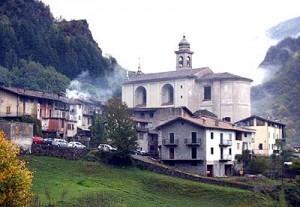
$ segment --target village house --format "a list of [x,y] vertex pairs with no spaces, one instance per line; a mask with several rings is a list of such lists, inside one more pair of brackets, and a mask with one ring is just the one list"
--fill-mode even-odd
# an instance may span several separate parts
[[69,135],[73,135],[75,130],[74,125],[76,122],[76,120],[71,120],[69,116],[69,106],[67,98],[62,94],[56,94],[30,90],[11,87],[5,87],[1,86],[0,89],[0,117],[9,120],[19,117],[28,115],[36,118],[41,121],[43,133],[47,136],[56,137],[60,137],[65,138]]
[[41,121],[43,134],[47,137],[51,137],[72,138],[76,136],[90,137],[90,128],[92,124],[92,119],[94,114],[102,114],[102,106],[100,102],[96,101],[78,100],[69,99],[63,94],[59,94],[36,91],[11,87],[0,86],[0,117],[7,120],[12,120],[19,117],[29,115]]
[[215,118],[202,116],[202,117],[179,116],[162,123],[156,127],[158,134],[158,141],[159,157],[162,162],[180,169],[194,173],[207,176],[214,176],[218,177],[229,176],[233,174],[234,163],[236,155],[241,155],[244,150],[251,150],[251,143],[253,135],[255,131],[247,128],[237,127],[230,123]]
[[193,114],[190,110],[185,107],[179,107],[149,108],[144,108],[138,107],[140,108],[130,108],[130,112],[132,115],[132,120],[136,122],[136,127],[138,138],[138,143],[140,148],[147,153],[154,157],[158,157],[158,133],[155,129],[158,124],[169,119],[179,116],[193,116]]
[[190,46],[185,37],[179,43],[179,49],[175,51],[176,57],[176,70],[167,72],[144,74],[139,70],[135,75],[131,75],[124,83],[122,87],[122,101],[126,103],[131,108],[159,108],[180,107],[184,106],[193,112],[205,109],[217,115],[218,118],[231,122],[235,122],[250,116],[251,112],[250,95],[250,89],[252,80],[229,73],[215,73],[208,67],[192,69],[192,57],[193,53],[190,49]]
[[76,134],[79,139],[84,142],[88,142],[90,137],[91,137],[90,127],[92,126],[92,120],[94,115],[97,114],[102,114],[103,107],[101,102],[96,101],[92,101],[76,99],[71,99],[70,101],[69,99],[70,111],[70,116],[72,120],[76,120]]
[[281,149],[279,145],[281,140],[285,139],[285,124],[282,123],[278,121],[275,121],[258,116],[254,115],[251,116],[237,122],[236,124],[240,126],[244,126],[255,130],[256,132],[253,141],[252,146],[254,154],[258,155],[269,156],[273,154],[275,152],[279,152],[277,151]]

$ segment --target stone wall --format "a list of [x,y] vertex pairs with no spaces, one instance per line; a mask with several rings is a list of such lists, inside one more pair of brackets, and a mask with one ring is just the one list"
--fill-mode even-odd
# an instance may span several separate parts
[[66,159],[71,160],[77,160],[83,157],[87,152],[87,150],[83,149],[66,148],[54,146],[50,145],[51,146],[45,145],[33,144],[32,146],[31,153],[35,155],[46,156],[57,157]]
[[217,185],[228,187],[238,188],[240,189],[254,191],[261,191],[257,187],[245,184],[233,182],[234,181],[229,181],[223,180],[216,178],[207,177],[193,174],[185,172],[157,163],[148,162],[138,159],[134,158],[134,161],[137,166],[150,171],[174,177],[177,177],[194,181],[199,182]]

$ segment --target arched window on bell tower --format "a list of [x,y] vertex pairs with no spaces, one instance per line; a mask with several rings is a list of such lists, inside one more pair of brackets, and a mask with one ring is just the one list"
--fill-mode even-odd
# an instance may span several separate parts
[[179,56],[178,61],[178,65],[181,69],[183,66],[183,61],[184,63],[183,58],[182,56]]
[[191,57],[189,55],[186,59],[188,69],[189,68],[191,68]]

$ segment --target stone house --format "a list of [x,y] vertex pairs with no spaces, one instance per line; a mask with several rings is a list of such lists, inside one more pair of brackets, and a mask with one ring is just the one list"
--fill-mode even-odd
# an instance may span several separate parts
[[197,117],[179,116],[159,124],[156,128],[158,132],[158,141],[159,157],[162,162],[183,170],[202,175],[219,177],[232,175],[235,156],[242,153],[242,151],[251,146],[251,137],[253,136],[254,130],[234,126],[233,124],[215,118],[202,116],[203,117]]
[[256,132],[253,141],[252,146],[254,154],[258,155],[269,156],[281,149],[278,145],[282,139],[285,139],[285,124],[281,123],[281,122],[268,119],[259,116],[253,115],[251,116],[237,122],[236,124],[240,126],[244,126],[255,130]]

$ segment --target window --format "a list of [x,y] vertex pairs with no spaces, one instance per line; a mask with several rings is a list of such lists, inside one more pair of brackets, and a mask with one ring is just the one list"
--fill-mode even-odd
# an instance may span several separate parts
[[212,146],[211,148],[210,152],[211,150],[211,155],[215,154],[214,153],[214,148]]
[[247,137],[248,134],[246,133],[244,133],[244,137]]
[[162,100],[162,105],[170,105],[174,104],[174,91],[173,86],[169,84],[165,84],[162,88],[162,94],[161,92],[162,96],[161,98]]
[[238,140],[242,140],[242,133],[241,132],[237,132],[236,135],[235,139]]
[[212,140],[214,137],[214,133],[212,131],[210,136]]
[[174,159],[174,148],[169,148],[169,159]]
[[198,148],[194,147],[192,149],[192,156],[191,154],[192,158],[192,159],[196,159],[197,157],[197,149]]
[[183,86],[183,85],[180,86],[182,90]]
[[81,116],[79,114],[78,119],[79,120],[81,120]]
[[224,116],[223,121],[230,122],[231,122],[231,117],[225,117]]
[[189,57],[186,58],[187,64],[188,65],[186,66],[191,67],[191,58]]
[[192,139],[192,143],[196,143],[197,142],[196,138],[197,140],[197,132],[193,132],[191,133]]
[[229,149],[229,155],[233,154],[232,153],[232,149],[230,147]]
[[10,114],[11,112],[11,108],[12,107],[8,106],[6,108],[6,114]]
[[173,138],[175,137],[174,133],[170,133],[169,136],[170,141],[169,139],[170,143],[174,143],[175,139]]
[[232,134],[229,134],[229,140],[232,140]]
[[178,60],[178,64],[180,68],[183,67],[183,57],[181,55]]
[[240,143],[237,143],[237,150],[240,150]]
[[154,113],[152,111],[150,114],[150,118],[153,118],[154,117]]
[[211,86],[205,86],[204,89],[204,100],[211,100]]
[[147,94],[146,90],[143,86],[139,86],[135,91],[135,104],[137,107],[146,106],[147,98]]
[[263,149],[263,144],[261,142],[258,147],[260,151],[261,150]]
[[223,133],[220,133],[220,138],[222,144],[223,142]]

